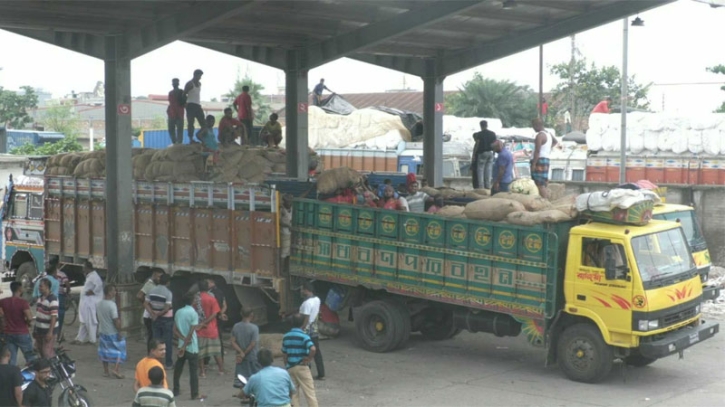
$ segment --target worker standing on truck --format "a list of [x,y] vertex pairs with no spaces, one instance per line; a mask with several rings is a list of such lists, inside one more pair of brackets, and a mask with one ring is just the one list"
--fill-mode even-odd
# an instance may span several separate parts
[[405,200],[408,212],[425,213],[425,206],[427,202],[432,202],[434,199],[424,192],[419,191],[419,186],[414,173],[408,174],[407,183],[408,195]]
[[[318,407],[314,383],[309,365],[314,356],[316,349],[310,337],[305,333],[306,323],[306,318],[300,314],[295,314],[292,318],[292,323],[294,327],[288,333],[284,335],[282,343],[282,351],[285,365],[294,385],[299,391],[292,396],[292,405],[296,407],[300,406],[299,393],[302,392],[306,399],[308,407]],[[261,365],[265,366],[263,360]]]
[[610,112],[610,106],[612,102],[612,98],[611,97],[607,97],[601,101],[595,106],[591,112],[592,113],[600,113],[609,114]]
[[186,98],[186,110],[188,125],[188,132],[189,140],[193,140],[194,134],[194,120],[197,120],[201,128],[205,127],[204,113],[201,104],[201,98],[200,94],[201,86],[200,78],[202,77],[203,71],[199,69],[196,69],[193,74],[193,78],[185,84],[184,95]]
[[494,157],[494,153],[492,149],[493,142],[496,141],[496,134],[492,131],[488,130],[488,124],[486,120],[482,120],[480,123],[481,132],[474,133],[473,137],[476,142],[477,152],[476,150],[477,172],[478,184],[477,188],[491,189],[492,172]]
[[[137,300],[143,305],[146,299],[146,297],[154,287],[158,285],[161,275],[165,274],[162,269],[153,269],[151,276],[137,294]],[[147,353],[150,349],[150,343],[153,338],[152,320],[149,312],[144,306],[143,319],[146,331]]]
[[315,380],[324,380],[325,372],[323,360],[319,343],[319,333],[318,320],[321,301],[314,293],[314,285],[310,282],[306,282],[301,289],[301,293],[305,300],[300,307],[299,313],[305,317],[306,328],[305,331],[310,337],[315,347],[316,351],[314,357],[316,367],[318,375]]
[[86,260],[83,266],[83,271],[85,275],[85,283],[81,294],[79,308],[79,315],[80,327],[76,338],[74,344],[84,344],[88,342],[95,345],[97,336],[98,321],[96,311],[96,307],[103,297],[103,282],[90,261]]
[[492,195],[499,192],[508,192],[510,183],[513,181],[513,157],[510,151],[504,147],[502,140],[496,140],[493,145],[493,150],[497,155],[493,169],[493,182],[491,192]]
[[180,82],[178,78],[174,78],[172,81],[172,90],[169,92],[168,97],[169,106],[167,108],[167,121],[169,134],[172,144],[183,144],[184,113],[184,107],[186,103],[186,97],[183,91],[179,87]]
[[321,105],[322,94],[324,90],[326,90],[332,93],[335,93],[325,86],[325,78],[322,78],[318,84],[314,87],[313,92],[313,103],[316,107]]
[[256,146],[260,144],[258,139],[252,136],[252,131],[254,115],[251,96],[249,93],[250,88],[246,85],[242,87],[242,93],[234,100],[233,105],[234,109],[238,112],[238,119],[245,127],[248,138],[249,136],[250,144]]
[[535,137],[535,148],[531,165],[531,176],[538,188],[540,196],[548,199],[548,189],[549,167],[550,163],[549,159],[552,148],[557,145],[556,139],[544,129],[544,125],[541,119],[536,118],[532,120],[532,127],[537,133]]

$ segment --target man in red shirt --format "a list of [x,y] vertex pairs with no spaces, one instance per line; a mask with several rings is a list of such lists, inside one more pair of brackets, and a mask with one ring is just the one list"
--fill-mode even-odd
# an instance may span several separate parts
[[591,113],[603,113],[607,114],[610,113],[610,105],[612,101],[612,97],[606,97],[606,98],[597,104],[594,108]]
[[221,346],[217,324],[217,317],[221,310],[215,297],[209,293],[209,287],[207,279],[202,279],[198,284],[200,292],[200,304],[205,317],[201,324],[201,328],[197,332],[199,348],[199,355],[198,355],[200,370],[199,377],[206,377],[206,366],[203,360],[208,357],[214,357],[219,370],[219,374],[225,373],[221,356]]
[[169,92],[168,97],[169,105],[167,109],[168,123],[168,128],[170,139],[173,144],[183,144],[184,113],[185,97],[183,92],[179,87],[179,78],[175,78],[171,80],[173,89]]
[[238,113],[238,118],[244,125],[246,129],[246,132],[251,141],[251,145],[258,145],[260,140],[255,140],[251,137],[252,133],[252,126],[254,115],[251,96],[249,94],[249,86],[243,86],[242,90],[243,92],[237,97],[233,103],[233,106]]
[[232,144],[236,138],[241,138],[241,144],[248,144],[248,136],[245,131],[246,127],[243,123],[233,117],[232,110],[231,108],[224,108],[224,114],[219,123],[219,142],[224,145]]
[[4,329],[4,339],[6,344],[10,351],[10,365],[16,365],[18,349],[20,349],[23,353],[26,363],[33,361],[36,357],[33,346],[33,342],[29,331],[29,327],[33,320],[33,316],[28,302],[22,298],[23,290],[22,283],[17,281],[11,283],[10,288],[13,296],[0,300],[0,308]]

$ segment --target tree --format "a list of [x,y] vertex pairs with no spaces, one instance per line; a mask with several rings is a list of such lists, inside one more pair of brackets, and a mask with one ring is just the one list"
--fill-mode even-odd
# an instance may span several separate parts
[[450,95],[446,100],[446,110],[454,115],[462,117],[484,117],[499,118],[505,127],[530,127],[531,119],[537,116],[537,97],[534,91],[528,86],[520,85],[510,81],[499,81],[483,77],[480,73],[476,73],[473,78],[465,83],[458,93]]
[[[562,112],[569,109],[572,119],[576,123],[588,117],[595,105],[607,97],[611,97],[614,105],[619,105],[618,101],[621,100],[621,74],[619,68],[612,66],[597,67],[594,63],[588,65],[585,58],[574,61],[573,66],[568,62],[564,62],[551,67],[551,73],[557,75],[561,81],[554,89],[550,108],[554,112]],[[632,109],[649,110],[649,103],[647,96],[651,83],[645,84],[637,83],[635,76],[629,76],[628,81],[628,107]],[[574,98],[573,104],[571,99],[572,93]]]
[[28,143],[10,150],[10,154],[21,155],[52,155],[70,152],[76,152],[84,150],[82,146],[78,141],[75,135],[67,135],[62,139],[53,143],[46,143],[38,146]]
[[38,98],[33,89],[29,86],[24,86],[20,88],[24,91],[21,93],[5,90],[0,86],[0,125],[9,126],[13,128],[24,128],[26,124],[31,123],[33,120],[27,112],[37,107]]
[[[725,65],[716,65],[718,66],[710,67],[706,68],[707,71],[717,74],[724,74],[725,76]],[[714,113],[725,113],[725,102],[723,102],[719,108],[714,111]],[[725,86],[721,86],[721,90],[725,91]]]
[[75,111],[71,105],[56,104],[46,109],[42,117],[38,121],[42,123],[46,130],[50,130],[62,133],[66,136],[78,137],[81,129],[81,121],[80,117]]
[[255,82],[247,73],[243,78],[237,77],[233,88],[225,95],[230,101],[229,107],[232,107],[233,102],[240,93],[241,95],[243,86],[249,86],[249,93],[251,97],[254,113],[254,125],[264,125],[267,121],[269,116],[272,112],[270,105],[264,102],[264,98],[261,92],[264,90],[264,86]]

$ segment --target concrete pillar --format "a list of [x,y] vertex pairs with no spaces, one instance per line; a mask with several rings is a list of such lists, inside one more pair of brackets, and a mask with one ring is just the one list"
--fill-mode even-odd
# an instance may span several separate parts
[[287,152],[287,176],[303,181],[308,178],[309,157],[308,148],[308,71],[296,68],[299,66],[298,55],[295,51],[290,51],[288,55],[288,68],[285,72],[286,78],[285,98],[286,129],[285,140]]
[[107,240],[106,244],[107,262],[107,280],[119,284],[130,284],[134,282],[133,219],[131,146],[132,129],[131,116],[131,72],[130,59],[117,57],[117,55],[128,55],[121,49],[123,42],[114,36],[107,36],[106,41],[105,78],[106,159],[106,220]]
[[423,145],[424,175],[427,182],[428,186],[435,187],[443,186],[443,142],[442,136],[443,130],[442,119],[444,112],[443,82],[445,77],[439,75],[438,59],[426,60],[426,75],[423,79],[424,83],[424,103],[423,107],[424,135]]

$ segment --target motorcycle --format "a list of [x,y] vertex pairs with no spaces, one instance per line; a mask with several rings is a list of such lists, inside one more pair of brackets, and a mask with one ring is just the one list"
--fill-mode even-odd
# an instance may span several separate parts
[[[80,385],[74,383],[72,379],[75,377],[76,368],[75,361],[69,357],[66,350],[61,347],[55,350],[56,355],[48,360],[51,366],[51,373],[47,383],[50,388],[52,394],[57,385],[63,390],[58,398],[58,407],[90,407],[92,406],[87,389]],[[21,387],[23,391],[35,380],[35,373],[31,367],[25,367],[21,372],[23,379],[23,383]]]
[[[247,405],[250,407],[257,407],[257,403],[254,395],[250,394],[247,399],[243,399],[241,402],[242,405]],[[241,374],[237,374],[237,378],[238,380],[241,384],[241,388],[245,388],[244,387],[247,383],[247,379],[242,375]]]

